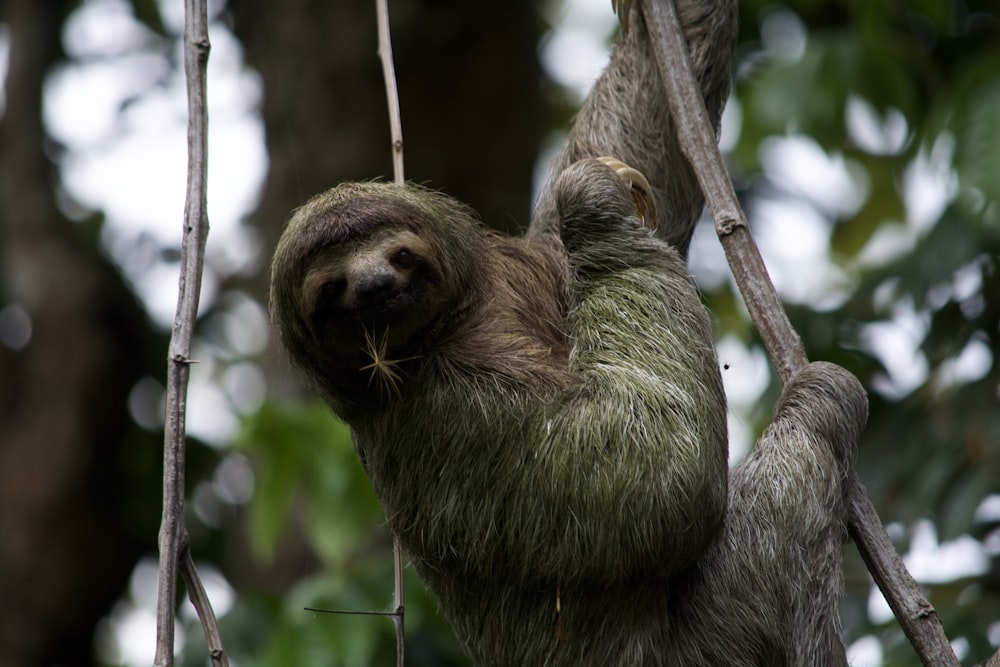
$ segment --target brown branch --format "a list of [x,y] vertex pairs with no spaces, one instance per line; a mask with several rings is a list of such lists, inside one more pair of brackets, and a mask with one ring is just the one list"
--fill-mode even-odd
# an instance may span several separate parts
[[772,283],[762,258],[750,235],[746,217],[740,206],[721,154],[687,55],[687,47],[677,19],[673,2],[643,0],[642,5],[650,38],[664,82],[681,149],[690,163],[701,186],[719,237],[752,320],[783,384],[808,363],[802,342],[790,323]]
[[[731,183],[689,62],[686,45],[673,1],[641,0],[641,6],[658,65],[666,87],[671,112],[681,148],[696,174],[739,289],[747,305],[748,310],[783,384],[808,363],[801,340],[790,324],[752,237]],[[920,592],[888,537],[862,483],[853,473],[849,489],[849,530],[874,579],[894,611],[899,622],[924,664],[938,666],[959,664],[933,608]]]
[[210,660],[212,667],[228,667],[229,663],[224,648],[216,617],[207,594],[202,583],[189,548],[189,541],[186,534],[182,542],[182,549],[180,563],[180,572],[184,580],[190,600],[197,611],[207,643]]
[[[394,183],[403,184],[404,178],[403,143],[398,95],[392,52],[388,10],[388,0],[376,0],[376,5],[379,51],[384,75],[390,120],[394,176]],[[403,667],[405,658],[405,642],[404,621],[403,554],[401,544],[397,535],[393,534],[394,590],[392,619],[395,626],[397,667]]]
[[850,506],[849,530],[873,579],[877,582],[899,623],[924,664],[933,666],[958,665],[958,661],[946,637],[935,609],[923,595],[916,582],[906,569],[883,527],[859,477],[855,473],[850,480],[849,500]]
[[374,616],[391,617],[398,616],[399,612],[395,610],[390,611],[354,610],[347,610],[325,609],[310,607],[303,607],[304,611],[323,614],[357,616]]
[[169,349],[164,450],[163,510],[160,529],[157,616],[157,641],[154,662],[155,667],[170,667],[173,663],[175,620],[176,581],[179,558],[191,599],[197,610],[208,639],[213,665],[227,665],[214,615],[187,547],[187,534],[184,525],[184,481],[186,398],[191,360],[190,353],[199,300],[208,228],[207,207],[207,62],[210,49],[206,4],[205,0],[185,0],[184,54],[188,96],[188,158],[187,187],[181,248],[181,269],[177,307]]
[[393,61],[388,11],[388,0],[376,0],[378,35],[378,50],[382,65],[385,82],[390,121],[394,175],[394,182],[401,185],[404,181],[403,143],[397,85]]

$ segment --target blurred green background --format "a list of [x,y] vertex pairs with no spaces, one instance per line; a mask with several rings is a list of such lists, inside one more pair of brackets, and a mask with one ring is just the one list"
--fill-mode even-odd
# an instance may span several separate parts
[[[743,0],[736,79],[721,138],[732,175],[774,280],[812,359],[834,360],[856,374],[870,391],[871,414],[857,467],[906,562],[934,604],[964,665],[984,661],[1000,644],[1000,283],[1000,7],[994,0]],[[145,0],[4,0],[0,13],[0,369],[0,667],[150,664],[153,653],[156,539],[160,512],[163,378],[177,280],[185,159],[180,3]],[[194,551],[219,614],[228,653],[235,665],[389,665],[395,655],[391,622],[375,617],[316,614],[303,609],[387,609],[392,591],[391,542],[344,428],[301,387],[269,335],[264,299],[269,254],[291,208],[342,179],[391,178],[388,130],[372,2],[216,0],[212,13],[209,248],[191,386],[187,518]],[[398,0],[390,6],[409,177],[467,201],[492,225],[510,231],[525,225],[548,156],[599,69],[617,27],[606,0]],[[729,399],[733,462],[767,423],[779,388],[734,289],[709,223],[703,221],[691,251],[691,268],[714,316]],[[843,618],[853,665],[916,665],[914,655],[849,544]],[[406,618],[408,665],[466,665],[429,595],[409,571]],[[205,665],[204,640],[190,607],[179,599],[178,663]]]

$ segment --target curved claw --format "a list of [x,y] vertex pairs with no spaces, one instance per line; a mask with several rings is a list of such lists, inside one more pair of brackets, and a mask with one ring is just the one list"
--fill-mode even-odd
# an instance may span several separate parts
[[628,184],[637,213],[642,220],[644,225],[653,230],[657,228],[655,205],[651,185],[642,173],[613,157],[604,156],[596,158],[609,167]]
[[622,33],[627,33],[629,28],[629,17],[634,0],[612,0],[612,7],[620,22]]

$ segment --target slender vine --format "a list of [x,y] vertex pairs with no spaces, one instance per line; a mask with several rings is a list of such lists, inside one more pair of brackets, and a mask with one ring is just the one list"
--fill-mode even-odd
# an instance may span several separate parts
[[[376,0],[378,35],[378,48],[384,75],[390,121],[394,177],[394,183],[404,184],[403,142],[401,125],[399,100],[392,54],[388,9],[388,0]],[[404,610],[404,580],[402,547],[398,535],[393,533],[394,584],[393,613],[392,617],[396,633],[396,643],[397,667],[403,667],[405,655]],[[386,367],[391,372],[391,367]]]
[[207,63],[210,50],[206,0],[185,0],[184,67],[187,84],[188,114],[188,153],[187,184],[181,247],[181,268],[177,306],[168,353],[167,389],[164,440],[163,504],[159,540],[159,559],[155,667],[173,666],[177,573],[181,571],[190,598],[198,613],[208,644],[212,667],[227,667],[228,663],[214,613],[189,550],[189,541],[184,519],[186,427],[186,405],[191,359],[191,348],[198,307],[208,230],[207,203]]

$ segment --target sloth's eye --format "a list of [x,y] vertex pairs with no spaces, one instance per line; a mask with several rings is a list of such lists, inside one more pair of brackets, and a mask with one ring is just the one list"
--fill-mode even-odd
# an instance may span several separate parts
[[345,291],[346,283],[344,280],[326,280],[320,287],[320,296],[322,300],[329,302],[334,302],[338,301]]
[[390,262],[393,267],[400,270],[404,270],[412,267],[416,262],[416,256],[408,248],[401,248],[394,253],[390,258]]

